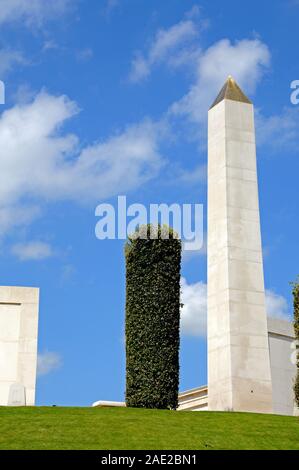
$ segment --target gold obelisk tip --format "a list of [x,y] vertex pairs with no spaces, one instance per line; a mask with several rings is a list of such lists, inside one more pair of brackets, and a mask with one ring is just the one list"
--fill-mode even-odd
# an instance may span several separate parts
[[241,102],[245,103],[252,104],[252,103],[243,92],[231,75],[229,75],[224,85],[210,108],[211,109],[212,108],[225,99]]

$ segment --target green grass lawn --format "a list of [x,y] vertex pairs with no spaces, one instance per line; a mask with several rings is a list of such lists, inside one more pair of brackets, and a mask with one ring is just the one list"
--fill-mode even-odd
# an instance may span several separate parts
[[164,450],[179,449],[185,450],[202,449],[299,449],[299,418],[270,415],[239,413],[195,412],[180,412],[153,410],[112,408],[5,408],[0,408],[0,449],[68,449],[129,450],[146,449]]

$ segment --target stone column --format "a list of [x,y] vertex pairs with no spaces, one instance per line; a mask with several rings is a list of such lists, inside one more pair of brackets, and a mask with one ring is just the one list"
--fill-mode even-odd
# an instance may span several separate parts
[[223,410],[272,413],[272,392],[263,270],[257,178],[254,115],[253,105],[230,76],[210,109],[208,119],[208,397],[210,410]]

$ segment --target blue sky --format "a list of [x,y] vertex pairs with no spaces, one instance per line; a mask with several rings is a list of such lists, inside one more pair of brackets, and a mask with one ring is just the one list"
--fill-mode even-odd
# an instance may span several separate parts
[[[78,405],[87,406],[99,399],[123,400],[125,379],[124,326],[125,276],[123,241],[112,240],[100,241],[95,238],[95,208],[101,201],[116,205],[117,195],[126,195],[129,203],[203,203],[206,210],[206,127],[207,109],[217,94],[228,74],[232,74],[255,104],[256,114],[258,168],[268,314],[274,316],[291,316],[291,298],[289,282],[294,280],[299,270],[298,241],[298,169],[299,105],[290,104],[291,82],[299,78],[296,46],[298,42],[299,1],[280,1],[266,2],[151,0],[55,0],[51,1],[0,0],[0,78],[6,84],[6,104],[0,107],[0,285],[40,286],[41,292],[39,332],[39,374],[37,386],[37,404]],[[181,350],[181,390],[206,383],[205,353],[206,275],[205,249],[184,258],[182,269],[182,287],[184,304]]]

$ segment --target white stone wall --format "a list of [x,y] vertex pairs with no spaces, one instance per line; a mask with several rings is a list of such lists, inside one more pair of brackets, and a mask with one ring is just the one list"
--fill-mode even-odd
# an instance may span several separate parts
[[9,393],[10,387],[14,384],[20,384],[25,387],[26,401],[26,405],[31,406],[35,404],[36,369],[37,363],[37,346],[38,324],[39,296],[39,289],[35,288],[11,287],[0,287],[0,406],[8,406]]
[[273,410],[275,414],[290,415],[296,414],[296,408],[294,400],[294,394],[293,387],[297,371],[296,365],[292,357],[295,350],[295,343],[294,330],[291,322],[282,320],[272,319],[268,319],[268,328],[270,352],[270,357],[273,392]]

